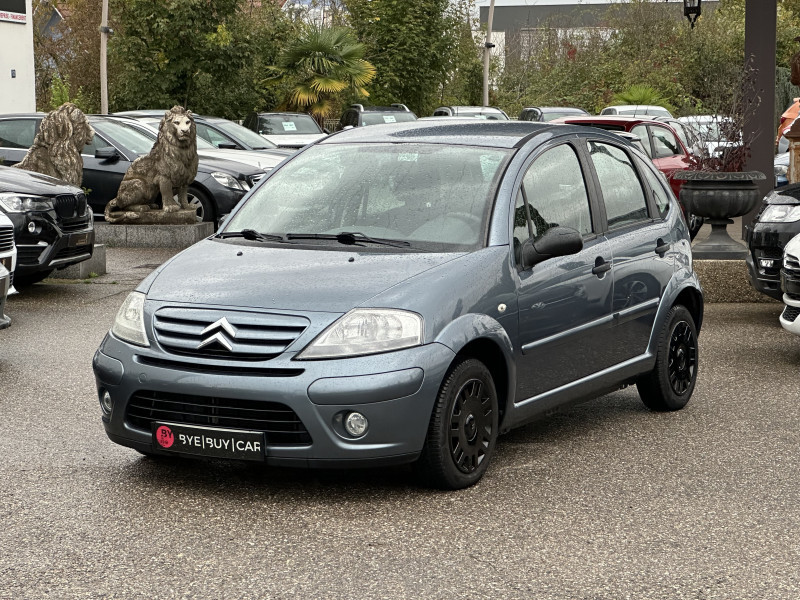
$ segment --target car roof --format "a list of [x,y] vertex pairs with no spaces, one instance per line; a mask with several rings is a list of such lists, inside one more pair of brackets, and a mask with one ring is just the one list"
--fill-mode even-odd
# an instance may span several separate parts
[[557,106],[532,106],[528,107],[525,107],[521,110],[525,110],[536,109],[542,111],[573,111],[577,114],[588,114],[585,110],[577,107]]
[[269,116],[300,116],[311,117],[311,115],[307,113],[297,112],[287,112],[273,111],[271,112],[259,112],[256,114],[260,117]]
[[521,121],[485,121],[472,118],[439,120],[420,120],[401,123],[355,128],[335,133],[320,141],[316,144],[359,143],[396,143],[400,142],[479,146],[484,147],[514,148],[523,145],[527,140],[540,134],[557,132],[559,134],[586,133],[585,127],[561,125],[555,126],[548,123]]
[[[96,115],[99,116],[117,116],[135,118],[143,117],[154,118],[163,118],[164,114],[170,111],[172,109],[157,110],[159,109],[142,109],[144,110],[121,111],[115,112],[108,115]],[[209,117],[202,115],[192,113],[193,118],[204,120],[216,119],[216,117]]]

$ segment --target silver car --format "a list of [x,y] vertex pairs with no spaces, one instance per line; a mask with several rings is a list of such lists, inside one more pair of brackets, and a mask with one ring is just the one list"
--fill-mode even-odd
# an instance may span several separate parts
[[10,325],[11,321],[4,313],[7,296],[10,292],[14,293],[13,284],[13,274],[16,264],[17,251],[14,242],[14,230],[12,222],[2,213],[0,213],[0,329],[5,329]]

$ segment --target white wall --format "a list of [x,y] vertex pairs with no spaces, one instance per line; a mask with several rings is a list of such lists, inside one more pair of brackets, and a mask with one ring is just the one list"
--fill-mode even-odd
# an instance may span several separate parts
[[[12,21],[0,20],[0,113],[19,112],[34,112],[36,107],[35,90],[35,76],[33,42],[32,0],[25,0],[26,14],[24,23]],[[12,78],[12,69],[16,76]]]

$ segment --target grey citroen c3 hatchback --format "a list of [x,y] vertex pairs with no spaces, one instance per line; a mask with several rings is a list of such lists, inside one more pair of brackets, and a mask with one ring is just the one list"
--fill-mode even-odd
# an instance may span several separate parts
[[698,372],[698,336],[703,316],[703,295],[693,269],[688,229],[669,186],[645,155],[614,134],[590,128],[532,123],[451,120],[384,125],[341,132],[305,148],[272,172],[236,208],[218,233],[174,257],[147,277],[125,301],[93,360],[103,424],[110,440],[148,454],[260,461],[273,465],[316,467],[412,463],[429,484],[454,490],[476,483],[486,471],[499,435],[562,404],[584,400],[634,382],[646,406],[662,412],[682,408],[692,395]]

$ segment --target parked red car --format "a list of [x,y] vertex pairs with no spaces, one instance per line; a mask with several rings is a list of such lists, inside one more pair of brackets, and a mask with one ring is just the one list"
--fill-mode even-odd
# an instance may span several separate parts
[[[639,137],[646,152],[660,172],[667,178],[677,199],[683,181],[674,179],[674,174],[681,170],[692,170],[689,151],[676,131],[669,124],[649,118],[600,115],[594,116],[560,118],[552,121],[552,123],[559,123],[592,126],[611,131],[627,131]],[[692,238],[694,237],[702,224],[702,219],[688,215],[684,209]]]

